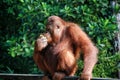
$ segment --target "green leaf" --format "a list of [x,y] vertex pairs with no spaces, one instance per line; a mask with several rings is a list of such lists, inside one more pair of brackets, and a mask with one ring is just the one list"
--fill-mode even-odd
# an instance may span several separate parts
[[18,0],[23,3],[24,3],[24,0]]
[[30,52],[28,48],[25,48],[25,52],[27,53],[31,53]]
[[11,55],[13,57],[15,57],[16,56],[14,52],[12,52]]

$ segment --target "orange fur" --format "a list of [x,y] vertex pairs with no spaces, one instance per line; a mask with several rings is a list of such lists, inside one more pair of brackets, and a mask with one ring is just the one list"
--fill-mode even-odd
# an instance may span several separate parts
[[[98,51],[96,47],[94,45],[90,39],[82,29],[76,24],[71,22],[67,22],[60,18],[61,17],[56,16],[52,16],[48,18],[48,22],[46,28],[49,33],[44,33],[44,35],[47,39],[47,45],[44,47],[41,46],[45,43],[42,43],[42,39],[38,38],[36,41],[34,52],[34,59],[39,68],[45,72],[46,74],[50,74],[52,76],[53,80],[61,80],[63,77],[68,76],[73,76],[75,73],[77,69],[77,65],[76,62],[79,57],[80,52],[84,53],[83,54],[84,60],[84,65],[83,72],[81,76],[81,79],[89,80],[92,76],[92,71],[95,64],[97,60],[97,55]],[[41,45],[40,46],[36,46],[39,45]]]

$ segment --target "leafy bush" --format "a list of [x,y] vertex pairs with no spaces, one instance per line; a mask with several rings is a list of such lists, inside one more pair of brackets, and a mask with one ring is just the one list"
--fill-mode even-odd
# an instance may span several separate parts
[[[34,46],[34,42],[37,36],[41,33],[45,31],[45,26],[47,18],[51,15],[57,15],[68,21],[71,21],[76,23],[80,25],[83,29],[91,38],[99,49],[98,63],[97,64],[94,69],[93,74],[96,77],[116,77],[117,71],[117,64],[119,63],[120,59],[120,55],[115,52],[114,45],[115,31],[117,30],[116,23],[116,19],[114,15],[113,16],[113,11],[118,12],[120,8],[118,4],[113,8],[111,5],[109,0],[57,0],[46,0],[48,1],[42,0],[1,0],[0,3],[0,7],[2,7],[1,11],[0,12],[0,17],[2,21],[0,23],[0,40],[1,40],[0,44],[2,53],[0,62],[0,72],[21,73],[40,73],[34,63],[32,59],[32,57]],[[77,71],[76,75],[82,71],[83,64],[82,61],[78,61],[79,67],[78,71]],[[25,68],[28,67],[27,69]]]

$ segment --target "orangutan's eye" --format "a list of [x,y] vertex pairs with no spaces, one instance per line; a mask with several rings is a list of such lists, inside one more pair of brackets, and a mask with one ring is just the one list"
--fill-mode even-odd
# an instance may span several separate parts
[[61,27],[57,25],[58,30],[59,28]]

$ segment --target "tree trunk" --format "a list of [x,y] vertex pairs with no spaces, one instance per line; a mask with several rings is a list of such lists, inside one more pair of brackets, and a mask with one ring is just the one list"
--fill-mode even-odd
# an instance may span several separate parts
[[117,44],[118,52],[120,52],[120,13],[118,13],[116,17],[117,17],[117,25],[118,29],[117,38]]

